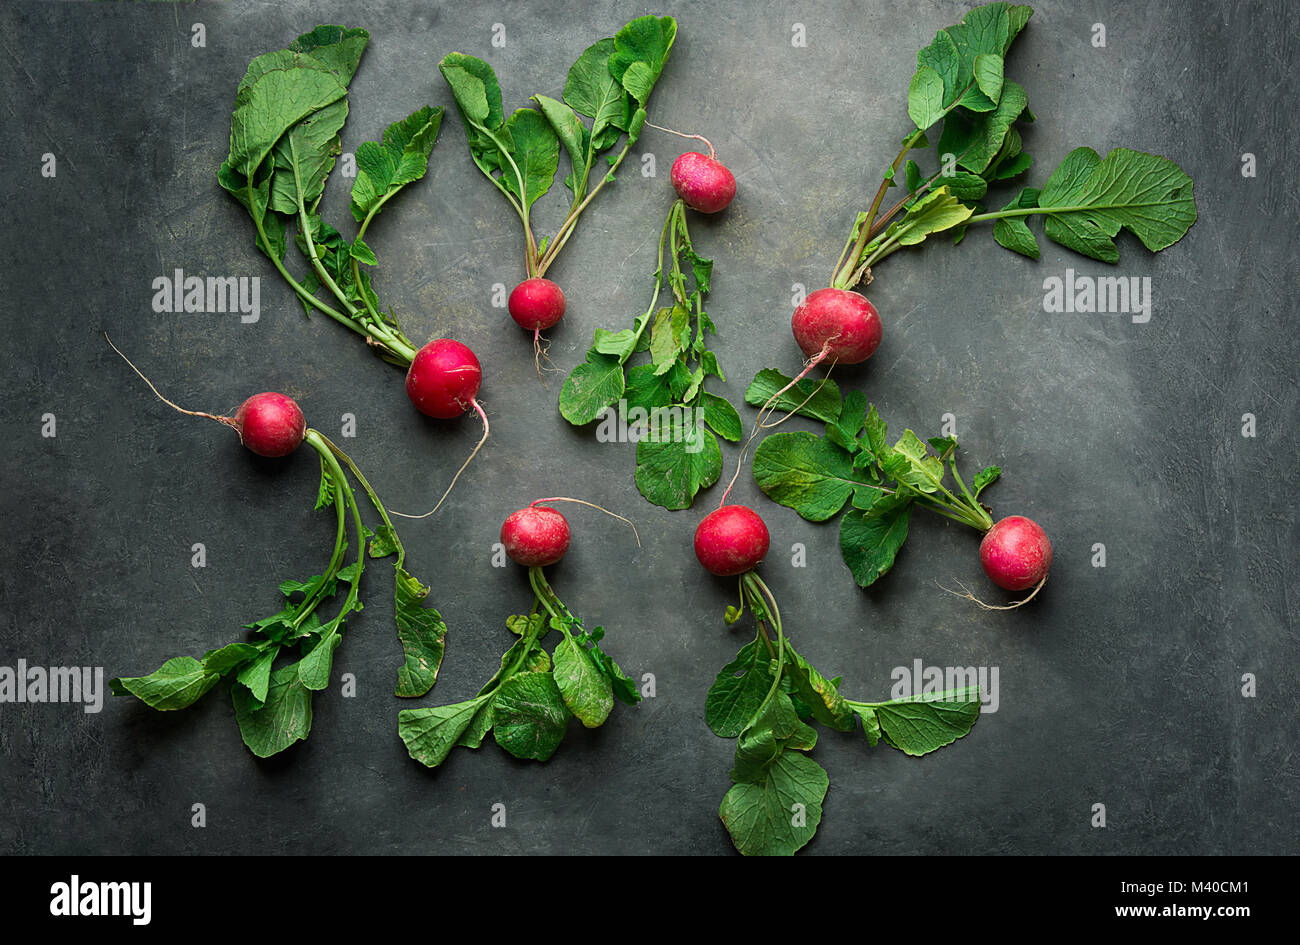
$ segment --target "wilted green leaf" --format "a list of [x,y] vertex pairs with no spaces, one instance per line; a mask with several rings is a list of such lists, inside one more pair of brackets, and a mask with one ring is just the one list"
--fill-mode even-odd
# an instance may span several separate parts
[[244,687],[236,686],[232,690],[236,718],[245,744],[253,754],[259,757],[269,757],[308,737],[312,721],[311,693],[300,681],[297,664],[290,664],[272,672],[265,702],[258,704]]
[[187,707],[195,702],[220,680],[219,673],[205,671],[203,663],[191,657],[183,656],[170,659],[150,675],[139,677],[121,677],[110,680],[110,691],[115,695],[132,694],[151,707],[160,710],[175,710]]
[[797,750],[784,751],[767,769],[762,780],[756,783],[737,783],[729,790],[721,803],[719,814],[738,851],[745,855],[791,855],[811,840],[820,821],[823,801],[829,785],[829,777],[817,762]]
[[[467,701],[451,705],[400,710],[398,732],[412,758],[431,768],[443,762],[453,747],[460,743],[465,732],[479,715],[481,709],[492,696],[480,696]],[[478,735],[480,743],[483,735]]]
[[[805,378],[777,399],[773,408],[779,413],[797,409],[800,415],[827,422],[836,421],[841,414],[842,402],[838,386],[829,379],[813,379]],[[759,372],[746,390],[745,399],[747,404],[760,407],[791,382],[791,378],[774,369],[764,369]]]
[[406,572],[404,568],[396,568],[395,614],[399,638],[404,652],[404,663],[398,674],[395,695],[402,697],[418,697],[428,692],[435,683],[444,653],[447,627],[438,611],[424,604],[431,589]]
[[553,675],[547,672],[522,672],[508,678],[497,691],[494,703],[494,736],[499,746],[516,757],[540,761],[549,759],[563,739],[570,715]]
[[756,482],[769,498],[795,511],[809,521],[826,521],[841,510],[860,481],[855,474],[851,455],[826,439],[803,431],[773,434],[763,439],[754,455],[753,470]]
[[868,587],[892,567],[898,552],[906,540],[912,505],[910,501],[897,502],[879,503],[871,510],[852,509],[845,513],[840,523],[840,541],[842,556],[860,587]]

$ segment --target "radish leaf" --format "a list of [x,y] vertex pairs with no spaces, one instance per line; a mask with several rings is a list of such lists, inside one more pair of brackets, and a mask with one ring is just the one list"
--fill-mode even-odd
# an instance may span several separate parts
[[236,718],[244,743],[255,756],[267,758],[308,737],[313,719],[311,693],[300,680],[297,665],[292,664],[274,671],[271,675],[265,701],[259,705],[250,695],[247,689],[236,685],[232,690]]
[[753,471],[756,482],[768,497],[782,505],[795,510],[808,521],[823,522],[839,513],[857,486],[862,484],[854,472],[852,454],[825,438],[801,431],[773,434],[763,439],[754,455]]
[[[773,409],[777,411],[794,411],[803,416],[827,422],[837,421],[842,408],[842,399],[837,385],[829,379],[822,380],[802,379],[773,403]],[[746,390],[745,402],[753,406],[762,406],[793,380],[775,369],[764,369],[757,374]]]
[[720,671],[708,692],[705,705],[705,722],[715,734],[721,737],[737,737],[758,710],[771,687],[773,679],[770,669],[768,649],[757,638],[743,646],[737,656]]
[[[1025,89],[1006,75],[1007,56],[1013,42],[1033,14],[1029,7],[996,2],[972,9],[960,23],[937,32],[934,41],[917,54],[917,67],[908,86],[907,112],[917,130],[905,138],[898,157],[887,167],[869,211],[856,214],[846,249],[832,279],[832,287],[848,290],[869,276],[876,279],[875,267],[899,248],[919,243],[932,232],[952,232],[954,245],[962,242],[969,224],[992,222],[995,242],[1032,260],[1041,256],[1037,241],[1027,224],[1028,217],[1042,213],[1048,238],[1076,252],[1105,262],[1117,262],[1118,252],[1113,239],[1122,228],[1130,230],[1153,252],[1177,243],[1196,220],[1192,181],[1179,166],[1163,157],[1122,148],[1111,151],[1104,160],[1089,148],[1076,149],[1062,163],[1041,193],[1028,188],[1001,210],[989,212],[980,204],[991,185],[1016,178],[1033,166],[1015,124],[1035,121]],[[941,125],[936,148],[944,164],[928,177],[908,153],[930,146],[926,131]],[[887,190],[898,185],[901,167],[907,194],[890,209],[881,207]],[[924,225],[916,214],[928,208],[937,214]],[[946,189],[949,196],[932,204],[933,194]]]
[[1111,151],[1104,160],[1087,147],[1072,151],[1053,174],[1038,196],[1037,210],[1046,216],[1045,235],[1057,243],[1102,261],[1117,262],[1119,253],[1111,240],[1123,227],[1136,235],[1149,250],[1158,251],[1178,242],[1196,220],[1192,179],[1173,162],[1159,156],[1122,148]]
[[[758,445],[753,461],[754,480],[768,497],[813,522],[830,520],[852,504],[840,522],[840,545],[843,558],[860,587],[868,587],[890,570],[907,536],[913,504],[984,531],[993,525],[989,511],[977,501],[979,493],[1000,475],[999,467],[988,467],[974,478],[974,491],[968,494],[956,470],[957,441],[952,437],[935,437],[926,442],[909,429],[891,446],[886,442],[887,428],[873,404],[865,408],[865,396],[853,390],[842,398],[835,389],[835,401],[808,402],[797,412],[827,419],[824,436],[801,431],[770,434]],[[747,400],[761,404],[789,382],[781,373],[767,368],[756,377]]]
[[[357,171],[352,190],[351,211],[357,222],[361,222],[406,185],[419,180],[426,174],[429,155],[437,139],[444,110],[440,107],[424,106],[406,118],[388,125],[381,142],[367,141],[358,146],[355,155]],[[377,262],[371,252],[365,262],[375,266]]]
[[116,695],[132,694],[151,707],[165,711],[185,708],[194,703],[222,678],[219,673],[206,670],[203,663],[191,657],[183,656],[170,659],[150,675],[139,677],[120,677],[110,680],[110,690]]
[[517,758],[541,761],[548,760],[562,742],[570,715],[554,677],[547,672],[523,672],[512,676],[505,681],[495,695],[493,712],[494,716],[493,734],[498,745]]
[[[546,761],[563,740],[569,718],[574,715],[589,729],[603,724],[612,710],[614,698],[632,705],[641,699],[634,683],[599,646],[604,629],[584,630],[581,622],[558,598],[538,566],[528,570],[535,599],[532,613],[508,616],[506,626],[516,638],[501,658],[500,669],[473,699],[455,705],[402,710],[399,714],[399,732],[412,758],[432,768],[442,763],[453,746],[478,748],[490,731],[501,748],[519,758]],[[552,657],[540,643],[552,629],[562,636]]]
[[756,780],[734,784],[723,800],[718,812],[739,852],[745,855],[791,855],[811,840],[821,820],[822,804],[829,786],[829,779],[824,769],[813,759],[796,751],[782,751]]
[[700,425],[653,424],[647,436],[638,443],[636,453],[637,464],[635,479],[638,489],[647,500],[666,509],[688,509],[699,490],[710,486],[718,480],[722,466],[721,451],[715,436]]
[[718,810],[737,850],[745,855],[791,855],[811,840],[819,823],[830,779],[820,765],[806,754],[816,748],[819,732],[804,719],[844,732],[855,731],[860,721],[869,744],[875,746],[883,736],[889,745],[918,756],[948,744],[965,734],[978,718],[980,703],[977,688],[884,703],[866,703],[847,699],[840,693],[840,679],[826,677],[793,649],[769,588],[753,570],[740,576],[741,608],[728,607],[726,621],[732,625],[746,608],[755,616],[756,635],[718,674],[706,698],[706,722],[719,737],[736,737],[735,762],[731,772],[732,784]]
[[431,589],[399,567],[395,570],[396,594],[395,603],[398,634],[404,653],[404,664],[399,671],[395,694],[400,697],[418,697],[428,692],[435,684],[445,649],[445,639],[448,629],[439,612],[424,603]]
[[[440,765],[452,749],[462,742],[462,737],[480,714],[491,696],[481,696],[467,701],[450,705],[402,710],[399,734],[413,758],[430,767]],[[483,735],[478,735],[480,743]]]
[[[676,33],[676,22],[670,17],[645,16],[628,23],[615,37],[603,39],[588,47],[568,70],[561,100],[541,93],[531,96],[541,109],[524,108],[505,118],[499,81],[490,64],[462,53],[450,53],[439,62],[439,69],[451,90],[464,125],[471,154],[477,166],[507,198],[518,215],[524,231],[525,267],[529,277],[542,277],[561,250],[596,192],[612,180],[645,121],[644,107],[664,67]],[[561,144],[569,159],[570,170],[563,181],[574,197],[568,213],[553,236],[535,235],[529,209],[550,189],[557,171]],[[619,153],[605,155],[611,169],[591,180],[598,158],[613,147],[626,132],[626,143]],[[634,112],[630,106],[633,98],[641,104]],[[581,116],[592,120],[590,128]]]
[[850,703],[862,720],[872,747],[882,735],[887,744],[911,756],[920,756],[946,746],[967,734],[979,718],[981,703],[978,686],[875,703]]
[[615,48],[615,41],[613,37],[600,40],[586,49],[569,70],[563,93],[563,99],[573,110],[592,119],[593,123],[590,133],[592,146],[598,151],[604,150],[613,144],[619,136],[618,132],[628,130],[630,116],[629,97],[610,70],[610,60]]
[[[541,112],[533,109],[523,108],[512,113],[503,125],[501,139],[508,144],[505,152],[514,163],[514,167],[502,167],[501,184],[527,208],[547,192],[553,182],[559,159],[559,141],[554,130]],[[519,177],[523,177],[523,192],[519,188]],[[518,168],[518,177],[513,171]]]
[[589,173],[588,157],[591,151],[591,133],[568,105],[547,96],[538,94],[532,97],[541,107],[543,114],[570,158],[571,172],[566,178],[565,185],[578,196],[579,191],[579,181],[585,181]]
[[[382,142],[366,142],[357,149],[357,177],[353,187],[351,210],[360,225],[354,242],[350,243],[315,214],[340,149],[340,135],[348,114],[347,90],[369,37],[364,30],[323,25],[295,40],[289,48],[253,59],[239,85],[231,121],[230,153],[218,171],[218,182],[247,210],[256,230],[255,245],[273,260],[309,315],[319,311],[357,330],[381,356],[400,365],[410,364],[416,349],[390,314],[383,314],[363,265],[377,265],[377,258],[362,238],[372,216],[402,187],[424,176],[443,110],[428,106],[387,127]],[[295,241],[309,267],[304,275],[296,278],[284,264],[290,227],[297,229]],[[485,110],[487,93],[479,82]]]
[[665,65],[676,35],[677,23],[672,17],[642,16],[626,24],[614,37],[614,50],[609,61],[609,71],[628,93],[644,107]]
[[941,119],[944,113],[944,80],[932,67],[922,65],[911,80],[908,96],[908,111],[909,115],[918,128],[927,128]]
[[567,635],[556,647],[553,657],[555,681],[569,710],[588,728],[600,727],[613,709],[613,691],[611,682],[597,667],[587,650],[579,645],[571,636]]
[[841,553],[857,584],[862,587],[870,586],[892,568],[897,554],[906,540],[912,507],[912,502],[880,501],[868,510],[852,509],[843,516],[840,526],[840,539]]

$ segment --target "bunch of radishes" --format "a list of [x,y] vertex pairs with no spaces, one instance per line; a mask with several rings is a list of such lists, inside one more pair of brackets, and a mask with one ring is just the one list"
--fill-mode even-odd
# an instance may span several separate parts
[[[585,728],[597,728],[605,722],[617,700],[633,706],[642,698],[634,682],[600,646],[605,631],[598,627],[588,631],[552,588],[542,569],[560,562],[570,547],[571,529],[565,516],[547,503],[570,502],[601,508],[567,496],[536,500],[506,517],[499,536],[509,558],[527,569],[534,600],[530,612],[509,617],[505,624],[518,637],[501,658],[500,670],[470,699],[456,704],[405,709],[399,713],[398,732],[413,759],[431,768],[442,764],[454,747],[479,748],[490,732],[501,748],[517,758],[546,762],[563,741],[570,719],[577,718]],[[561,639],[550,653],[542,643],[554,631]]]
[[[322,462],[316,508],[334,507],[336,523],[333,551],[325,571],[304,581],[288,581],[280,585],[287,602],[281,612],[247,625],[248,637],[207,652],[201,658],[173,657],[151,675],[114,678],[110,684],[115,695],[131,694],[153,708],[164,711],[187,708],[223,679],[229,679],[237,722],[247,748],[261,758],[280,752],[310,734],[312,693],[327,687],[347,616],[362,608],[359,593],[367,556],[378,558],[395,556],[395,614],[405,658],[394,694],[401,696],[421,696],[434,685],[443,654],[446,627],[437,611],[424,605],[430,590],[404,570],[405,551],[384,505],[352,459],[323,434],[308,427],[297,401],[279,392],[252,394],[229,416],[185,409],[169,400],[114,345],[115,349],[163,402],[180,412],[213,420],[234,430],[245,448],[262,457],[285,458],[307,442]],[[375,532],[365,527],[350,478],[360,486],[383,524]],[[329,620],[321,620],[320,608],[345,583],[348,589],[341,609]],[[349,546],[355,549],[353,563],[344,566]]]
[[718,813],[738,851],[745,855],[792,855],[810,841],[818,828],[831,779],[811,754],[819,740],[814,724],[845,733],[861,729],[870,748],[882,742],[913,757],[930,753],[964,737],[980,716],[980,694],[977,685],[876,702],[854,700],[841,693],[841,679],[821,672],[795,648],[772,589],[755,571],[769,550],[770,535],[761,517],[743,505],[725,505],[702,520],[695,533],[695,552],[702,565],[714,575],[738,578],[740,605],[727,608],[726,623],[736,624],[747,609],[752,615],[756,634],[718,674],[705,699],[705,722],[716,736],[736,739],[734,764],[730,772],[731,786],[719,805]]

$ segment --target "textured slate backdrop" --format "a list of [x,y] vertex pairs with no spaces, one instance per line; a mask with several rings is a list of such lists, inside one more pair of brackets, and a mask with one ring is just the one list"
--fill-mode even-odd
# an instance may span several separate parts
[[[997,512],[1034,515],[1055,540],[1055,574],[1039,602],[1014,614],[986,613],[934,589],[935,578],[983,585],[973,532],[922,520],[893,573],[869,594],[856,588],[839,558],[835,526],[815,526],[764,500],[746,475],[736,496],[761,508],[775,536],[765,569],[802,652],[864,697],[886,697],[895,665],[997,665],[1001,706],[957,744],[921,761],[828,733],[815,753],[833,780],[814,853],[1296,853],[1295,648],[1296,195],[1286,148],[1297,136],[1294,43],[1281,4],[1042,3],[1009,64],[1041,120],[1024,134],[1038,184],[1072,146],[1131,146],[1172,156],[1194,177],[1201,220],[1181,244],[1156,257],[1125,235],[1118,274],[1153,277],[1153,319],[1043,313],[1044,277],[1113,271],[1047,244],[1038,263],[1002,251],[986,233],[894,256],[871,289],[887,338],[871,363],[838,379],[864,387],[890,423],[933,430],[952,411],[969,465],[1000,462],[1007,476],[990,495]],[[332,524],[311,511],[318,466],[310,454],[261,463],[215,425],[181,418],[156,402],[102,341],[105,328],[176,400],[225,410],[256,389],[286,390],[327,433],[353,411],[360,434],[346,445],[394,508],[425,506],[476,439],[475,423],[427,423],[406,404],[401,378],[326,319],[309,321],[252,246],[248,219],[216,185],[235,85],[248,60],[322,21],[363,24],[374,37],[352,92],[345,151],[422,103],[451,103],[435,62],[452,48],[487,56],[516,106],[532,91],[556,92],[583,47],[645,10],[621,4],[331,4],[97,5],[18,2],[0,10],[4,83],[5,375],[0,664],[89,664],[129,675],[233,639],[240,624],[277,606],[276,581],[313,572],[327,553]],[[428,582],[452,630],[436,701],[463,699],[488,678],[508,637],[500,620],[529,599],[523,571],[489,567],[490,547],[505,513],[539,494],[581,494],[636,517],[645,547],[603,517],[574,512],[575,545],[552,579],[576,612],[611,628],[610,647],[630,670],[656,674],[659,696],[591,733],[575,727],[551,764],[517,763],[490,744],[431,773],[411,762],[395,733],[395,646],[386,569],[377,568],[335,666],[359,677],[358,698],[321,693],[310,741],[267,763],[243,750],[225,691],[165,717],[124,699],[93,716],[67,705],[0,705],[0,849],[9,852],[729,853],[717,815],[733,748],[702,723],[704,690],[741,641],[721,620],[734,585],[705,576],[689,551],[693,527],[718,490],[687,512],[663,512],[633,490],[634,450],[567,427],[533,375],[529,343],[488,300],[491,284],[520,278],[517,223],[470,163],[458,119],[449,115],[427,179],[396,202],[373,230],[381,293],[417,340],[453,334],[480,354],[494,437],[439,518],[404,527],[411,568]],[[713,311],[733,399],[760,367],[799,364],[787,327],[792,283],[823,284],[847,226],[907,129],[904,97],[916,50],[966,9],[952,2],[766,5],[664,3],[682,27],[651,118],[709,133],[739,178],[740,198],[721,219],[691,222],[702,251],[717,258]],[[658,179],[628,173],[600,199],[553,272],[571,302],[550,354],[566,371],[580,359],[595,326],[620,327],[644,307],[677,141],[649,132],[638,147],[658,155]],[[263,317],[153,314],[150,281],[178,266],[193,274],[261,275]],[[326,218],[346,219],[346,189],[334,182]],[[806,542],[810,567],[788,567],[791,543]],[[506,803],[509,827],[489,828],[490,805]],[[808,48],[791,48],[791,22],[807,24]],[[57,439],[38,435],[42,413],[58,415]],[[1239,695],[1244,672],[1259,674],[1259,697]],[[193,803],[208,805],[207,829],[188,826]],[[209,567],[190,568],[194,541],[207,544]],[[1090,567],[1092,543],[1107,544],[1109,567]],[[55,180],[37,172],[45,151],[59,157]],[[1257,154],[1259,177],[1240,175],[1241,153]],[[190,47],[191,23],[207,25],[207,48]],[[1089,827],[1092,804],[1106,804],[1108,828]],[[1107,48],[1088,44],[1093,22],[1107,25]],[[506,24],[508,46],[490,48],[492,23]],[[1256,439],[1238,433],[1245,411],[1258,416]]]

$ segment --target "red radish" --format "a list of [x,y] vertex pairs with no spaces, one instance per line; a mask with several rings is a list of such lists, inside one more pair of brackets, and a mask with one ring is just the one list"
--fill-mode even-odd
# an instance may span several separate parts
[[670,175],[672,186],[688,207],[699,212],[712,214],[724,210],[734,199],[736,192],[736,181],[734,175],[716,156],[716,150],[709,140],[702,135],[684,133],[645,121],[646,126],[684,138],[700,140],[708,147],[709,153],[687,152],[680,155],[673,163]]
[[508,298],[508,310],[514,321],[525,330],[536,332],[550,328],[562,318],[565,312],[566,304],[564,293],[557,284],[546,278],[534,277],[525,280],[515,287]]
[[[499,535],[509,557],[526,568],[534,598],[531,611],[507,619],[507,625],[518,637],[501,660],[499,671],[473,699],[451,706],[408,709],[399,713],[399,732],[412,758],[432,768],[442,763],[455,744],[477,748],[497,722],[496,739],[501,748],[518,757],[544,762],[557,749],[570,713],[588,729],[603,725],[617,699],[633,706],[642,698],[637,685],[600,646],[605,633],[603,627],[584,628],[583,623],[560,599],[546,577],[544,568],[559,562],[569,548],[571,535],[566,517],[542,502],[571,502],[597,508],[631,525],[627,520],[587,501],[565,497],[540,498],[507,516]],[[511,722],[504,709],[506,699],[553,720],[549,730],[537,730],[537,737],[519,738],[518,714]],[[553,630],[563,639],[550,653],[540,643]],[[445,720],[450,717],[462,721],[452,734],[443,737]],[[471,738],[459,738],[470,715],[477,719]],[[519,673],[532,682],[521,690],[515,688]],[[504,726],[511,726],[515,734],[506,737]],[[544,685],[552,693],[548,697],[537,685]]]
[[694,539],[694,548],[698,559],[705,569],[718,576],[733,576],[752,570],[763,560],[769,548],[770,536],[767,528],[760,516],[748,507],[740,505],[725,505],[704,518],[697,528]]
[[557,563],[569,549],[571,533],[566,517],[556,510],[545,506],[530,505],[510,514],[502,525],[500,537],[508,556],[517,563],[526,567],[547,566]]
[[242,444],[255,454],[271,458],[283,457],[294,451],[303,441],[307,431],[304,415],[298,404],[286,395],[274,392],[264,392],[253,395],[243,402],[232,417],[185,409],[164,396],[157,388],[111,340],[105,332],[105,337],[110,346],[149,387],[156,397],[175,410],[187,415],[212,419],[235,430],[239,435]]
[[453,419],[471,408],[478,414],[484,428],[482,437],[455,475],[437,504],[428,512],[418,515],[392,511],[397,515],[408,518],[425,518],[436,512],[451,491],[459,477],[486,442],[490,429],[486,414],[476,398],[481,385],[482,373],[480,362],[467,346],[451,339],[438,339],[427,344],[417,352],[411,363],[406,380],[408,397],[420,412],[438,419]]
[[725,209],[734,199],[736,192],[735,177],[726,166],[716,159],[711,150],[710,156],[695,152],[682,153],[673,163],[670,177],[672,185],[678,194],[690,208],[703,213],[716,213]]
[[1045,531],[1035,522],[1023,516],[1009,516],[997,522],[985,535],[980,544],[980,560],[986,574],[996,585],[1007,590],[1018,591],[1037,586],[1046,578],[1052,562],[1052,546]]
[[867,360],[880,344],[883,330],[879,314],[871,302],[858,293],[834,288],[825,288],[812,292],[794,311],[791,324],[795,339],[806,356],[818,360],[829,359],[836,363],[855,364]]
[[555,282],[539,276],[533,276],[517,285],[508,298],[508,309],[513,319],[520,327],[532,332],[534,337],[535,365],[540,376],[542,371],[540,361],[544,354],[540,332],[559,322],[565,313],[566,303],[564,293]]
[[639,547],[639,535],[631,521],[601,506],[585,500],[567,497],[549,497],[535,500],[527,506],[510,514],[503,523],[500,536],[508,556],[518,564],[528,567],[543,567],[556,563],[563,558],[570,545],[571,533],[567,520],[560,512],[542,503],[568,502],[594,508],[623,522],[632,528]]
[[263,392],[248,398],[237,410],[233,419],[244,445],[255,454],[266,457],[282,457],[294,451],[302,443],[306,430],[306,423],[302,410],[294,400],[283,394],[272,392]]
[[419,350],[412,361],[406,379],[406,388],[409,398],[420,412],[438,419],[452,419],[462,414],[473,406],[482,381],[482,371],[479,361],[468,347],[451,339],[440,339],[429,343]]
[[[209,661],[216,649],[203,654],[203,663],[190,657],[173,658],[149,676],[117,677],[109,681],[113,695],[133,695],[160,712],[185,708],[206,693],[221,675],[239,681],[231,693],[244,743],[259,758],[276,754],[308,736],[311,725],[311,692],[328,687],[334,653],[349,615],[363,608],[359,595],[367,557],[395,557],[397,622],[406,662],[395,693],[400,696],[421,696],[434,684],[442,657],[441,641],[447,630],[439,615],[424,602],[430,590],[404,568],[406,552],[381,501],[354,461],[318,430],[308,428],[296,401],[281,393],[261,392],[246,399],[232,418],[183,408],[164,397],[152,382],[108,338],[108,342],[159,399],[180,413],[211,419],[235,430],[248,450],[266,457],[283,457],[304,443],[319,455],[321,473],[315,508],[335,507],[330,517],[337,517],[333,553],[325,570],[307,584],[289,582],[304,593],[303,598],[269,619],[246,625],[254,638],[223,647],[220,665],[214,668]],[[304,642],[293,662],[276,671],[290,673],[299,691],[295,697],[296,717],[288,721],[267,706],[268,671],[281,649],[297,649],[297,639]],[[361,486],[383,523],[378,537],[364,525],[352,482]],[[179,664],[192,668],[206,666],[199,684],[180,690],[172,684]],[[319,608],[347,584],[343,605],[326,624],[321,620]],[[422,634],[417,642],[405,634],[407,621],[420,624]],[[327,628],[327,639],[308,639],[311,628]],[[302,628],[293,642],[284,633],[293,628]],[[344,569],[349,545],[355,559]],[[285,620],[292,613],[293,627]]]
[[743,467],[746,450],[760,431],[781,423],[784,418],[769,423],[768,418],[783,395],[793,388],[819,364],[828,359],[832,364],[855,364],[867,360],[875,351],[881,342],[883,330],[879,315],[872,303],[860,294],[836,288],[824,288],[812,292],[793,312],[791,326],[796,340],[807,359],[801,372],[775,393],[760,407],[753,432],[742,448],[736,470],[723,496],[723,504]]

